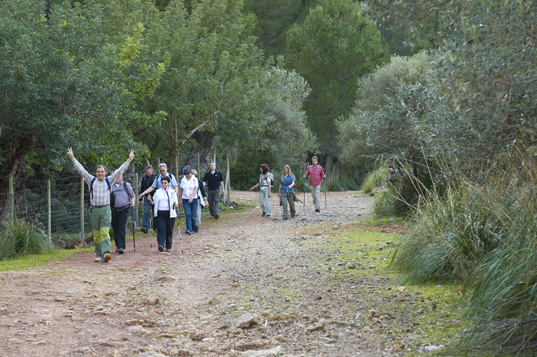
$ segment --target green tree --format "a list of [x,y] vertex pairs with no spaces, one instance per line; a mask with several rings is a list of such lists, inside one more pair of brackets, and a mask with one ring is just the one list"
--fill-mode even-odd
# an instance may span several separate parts
[[288,33],[286,58],[287,66],[296,70],[311,86],[312,92],[306,103],[306,110],[310,126],[313,132],[319,139],[321,148],[327,155],[326,170],[330,172],[332,160],[335,150],[335,139],[337,132],[334,124],[336,119],[349,113],[353,104],[358,78],[373,71],[376,67],[383,64],[387,59],[387,53],[381,44],[381,38],[374,22],[370,20],[359,4],[351,0],[320,0],[318,5],[312,9],[302,24],[293,26]]

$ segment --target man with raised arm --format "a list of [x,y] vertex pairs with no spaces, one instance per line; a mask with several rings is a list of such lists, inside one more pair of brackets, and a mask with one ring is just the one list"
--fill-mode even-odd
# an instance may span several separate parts
[[94,262],[107,262],[111,260],[111,256],[110,252],[111,248],[110,236],[109,232],[111,225],[111,217],[110,198],[111,186],[110,182],[115,183],[118,177],[126,171],[134,157],[134,150],[130,151],[128,159],[110,176],[106,178],[106,168],[102,165],[97,166],[95,176],[89,174],[74,156],[72,148],[68,148],[68,156],[73,162],[77,171],[83,177],[89,188],[90,196],[90,219],[93,228],[96,258]]

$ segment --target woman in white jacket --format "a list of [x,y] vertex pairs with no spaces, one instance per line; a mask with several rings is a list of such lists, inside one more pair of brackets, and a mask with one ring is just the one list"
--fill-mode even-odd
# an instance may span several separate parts
[[172,247],[173,231],[175,220],[177,216],[176,208],[178,205],[178,200],[176,191],[170,187],[170,178],[167,176],[163,176],[161,180],[162,188],[158,189],[153,196],[154,210],[154,216],[157,217],[158,232],[157,233],[158,249],[161,253],[165,250],[169,253]]

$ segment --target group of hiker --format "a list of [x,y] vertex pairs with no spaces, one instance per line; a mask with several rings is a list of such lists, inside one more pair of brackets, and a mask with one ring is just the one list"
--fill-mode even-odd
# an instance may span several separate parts
[[[286,221],[289,217],[289,210],[291,218],[294,218],[296,214],[295,201],[299,201],[296,195],[294,187],[296,183],[296,178],[293,174],[289,165],[284,165],[281,176],[279,180],[278,195],[279,200],[282,207],[282,219]],[[267,164],[261,164],[260,171],[259,182],[250,188],[250,192],[259,187],[259,200],[262,211],[262,217],[271,217],[271,207],[270,203],[271,193],[271,189],[274,184],[274,178]],[[320,212],[320,189],[322,181],[326,176],[323,169],[318,163],[318,157],[312,156],[312,164],[308,166],[303,176],[304,180],[309,177],[309,185],[315,209],[315,212]],[[305,191],[305,182],[304,184],[304,193]]]
[[[142,232],[149,233],[151,221],[157,235],[158,252],[170,252],[172,248],[173,232],[178,207],[183,207],[186,223],[186,233],[191,235],[198,233],[201,222],[201,210],[207,206],[213,219],[219,219],[219,206],[220,196],[225,194],[222,174],[216,168],[216,164],[212,161],[203,179],[199,180],[197,171],[189,166],[183,167],[183,177],[179,184],[173,174],[169,173],[166,163],[159,164],[159,174],[154,173],[152,165],[147,166],[140,185],[139,203],[144,212]],[[97,166],[95,176],[89,174],[74,156],[72,148],[68,148],[68,155],[77,170],[89,187],[90,201],[90,219],[93,229],[95,248],[95,262],[107,262],[111,260],[111,250],[110,227],[113,231],[117,254],[125,253],[126,225],[130,208],[135,206],[136,196],[130,184],[123,181],[123,176],[134,157],[134,151],[130,151],[128,159],[107,178],[105,166]],[[298,201],[295,190],[296,179],[289,165],[285,165],[279,181],[278,194],[283,213],[281,218],[286,221],[289,217],[294,218],[296,214],[294,201]],[[271,217],[270,201],[274,178],[267,164],[261,164],[259,182],[249,190],[259,187],[259,198],[263,217]],[[320,212],[320,188],[322,180],[327,178],[315,155],[303,175],[304,179],[309,178],[310,189],[316,212]]]

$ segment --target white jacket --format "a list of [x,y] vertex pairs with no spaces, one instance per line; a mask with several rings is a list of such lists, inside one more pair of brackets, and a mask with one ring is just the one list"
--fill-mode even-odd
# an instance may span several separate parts
[[154,210],[154,216],[157,217],[159,204],[159,201],[167,200],[169,196],[170,218],[177,218],[177,212],[174,207],[174,203],[178,204],[178,200],[176,191],[170,187],[166,190],[169,192],[167,196],[163,188],[156,190],[153,196]]

